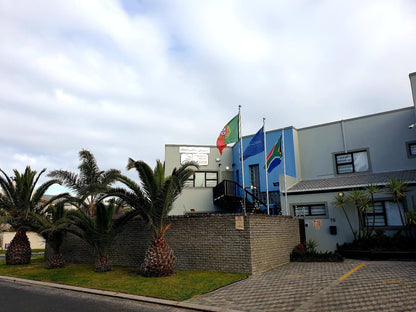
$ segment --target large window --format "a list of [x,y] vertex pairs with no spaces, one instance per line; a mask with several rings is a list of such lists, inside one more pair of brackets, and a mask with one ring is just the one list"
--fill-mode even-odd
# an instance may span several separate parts
[[186,181],[185,186],[188,187],[202,188],[207,187],[215,187],[218,183],[218,172],[213,172],[197,171]]
[[411,158],[416,157],[416,142],[409,142],[405,145],[407,145],[407,149],[408,157]]
[[325,204],[315,204],[305,205],[301,204],[303,205],[295,205],[293,206],[294,212],[294,216],[299,217],[303,217],[326,216],[326,208]]
[[360,172],[364,172],[369,170],[367,151],[356,151],[358,152],[353,152],[338,154],[335,155],[335,159],[336,167],[337,174],[342,174]]
[[402,226],[402,223],[400,214],[404,217],[405,215],[404,210],[402,205],[399,205],[400,208],[400,213],[399,211],[396,203],[391,201],[386,200],[382,201],[374,201],[374,210],[371,204],[366,213],[367,217],[363,220],[369,227],[376,226],[374,227],[393,226]]

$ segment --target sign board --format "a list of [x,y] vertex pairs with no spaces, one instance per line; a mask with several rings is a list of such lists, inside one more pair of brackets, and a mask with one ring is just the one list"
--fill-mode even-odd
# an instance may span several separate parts
[[194,154],[182,153],[181,156],[181,165],[182,165],[187,162],[192,161],[197,163],[198,165],[203,166],[207,166],[208,164],[208,154]]
[[316,230],[320,230],[320,229],[322,225],[322,221],[320,220],[313,220],[313,226],[314,226]]
[[236,216],[235,219],[236,226],[235,224],[237,230],[244,230],[244,217],[242,216]]
[[209,154],[210,152],[210,148],[208,147],[185,147],[181,146],[183,147],[179,147],[179,151],[182,155],[182,153],[187,154]]

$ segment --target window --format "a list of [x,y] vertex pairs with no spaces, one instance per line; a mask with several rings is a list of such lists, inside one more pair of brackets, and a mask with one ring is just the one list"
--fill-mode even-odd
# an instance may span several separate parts
[[198,188],[211,187],[215,187],[218,183],[218,174],[217,172],[213,172],[197,171],[185,182],[185,187],[193,187]]
[[364,218],[364,222],[370,227],[375,226],[373,227],[388,226],[402,226],[402,223],[400,213],[401,212],[402,217],[405,215],[404,210],[402,205],[400,205],[400,212],[398,209],[397,204],[391,201],[386,200],[384,201],[374,201],[374,211],[372,205],[368,208],[366,221]]
[[356,151],[358,152],[353,152],[340,154],[336,154],[335,157],[336,166],[337,174],[353,173],[358,172],[364,172],[369,170],[367,151]]
[[304,217],[311,216],[309,217],[320,216],[326,216],[326,208],[325,204],[312,204],[310,205],[295,205],[293,206],[294,212],[294,216],[299,217]]
[[406,143],[407,145],[407,153],[409,158],[411,158],[416,157],[416,142],[410,142]]

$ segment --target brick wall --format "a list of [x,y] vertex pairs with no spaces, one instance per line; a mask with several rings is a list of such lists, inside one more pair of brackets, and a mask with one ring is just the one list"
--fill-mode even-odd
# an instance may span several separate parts
[[257,274],[289,262],[290,260],[290,254],[294,247],[300,242],[299,229],[299,220],[291,217],[278,216],[255,215],[249,218],[250,226],[251,255],[252,269],[252,274]]
[[[166,238],[178,259],[176,269],[191,270],[206,270],[228,272],[243,272],[256,274],[288,262],[290,252],[299,241],[299,221],[289,217],[277,216],[250,215],[244,218],[244,230],[236,230],[235,225],[235,215],[218,215],[214,214],[200,215],[196,214],[189,216],[177,216],[168,218],[172,222],[172,226],[166,233]],[[143,261],[145,252],[150,243],[152,235],[149,226],[142,220],[138,219],[130,222],[122,233],[120,233],[111,249],[110,260],[115,265],[138,267]],[[73,235],[68,235],[61,249],[67,262],[94,263],[94,253],[90,247]]]

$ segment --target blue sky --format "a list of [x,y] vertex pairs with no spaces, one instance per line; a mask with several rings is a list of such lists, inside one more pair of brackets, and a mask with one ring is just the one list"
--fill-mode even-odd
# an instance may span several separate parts
[[237,113],[238,105],[242,105],[243,135],[254,134],[260,127],[265,116],[268,130],[293,125],[297,128],[410,106],[412,102],[408,74],[416,70],[416,1],[410,0],[271,1],[123,1],[100,0],[78,1],[0,1],[0,168],[9,173],[15,168],[21,170],[27,165],[39,170],[43,168],[77,171],[78,153],[83,147],[94,153],[102,169],[116,168],[124,170],[128,158],[141,159],[153,165],[156,159],[164,159],[164,144],[215,144],[219,131]]

